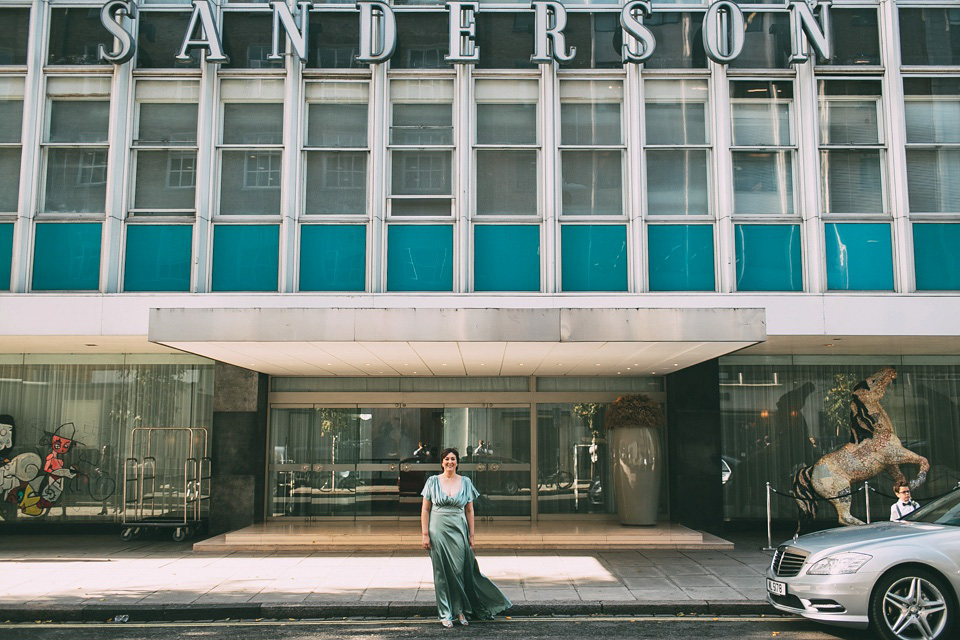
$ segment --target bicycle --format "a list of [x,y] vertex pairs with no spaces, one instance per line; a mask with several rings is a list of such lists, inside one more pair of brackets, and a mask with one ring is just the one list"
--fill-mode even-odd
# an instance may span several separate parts
[[570,489],[573,485],[574,479],[571,473],[560,468],[560,460],[558,455],[556,470],[549,473],[538,472],[538,488],[550,489],[552,487],[557,491]]

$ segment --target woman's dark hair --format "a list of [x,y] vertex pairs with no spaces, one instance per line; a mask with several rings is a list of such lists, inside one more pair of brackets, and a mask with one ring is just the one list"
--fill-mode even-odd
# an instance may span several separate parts
[[443,449],[440,455],[440,459],[441,463],[450,453],[454,454],[457,460],[457,464],[459,465],[460,458],[460,454],[456,448],[449,447],[444,449]]

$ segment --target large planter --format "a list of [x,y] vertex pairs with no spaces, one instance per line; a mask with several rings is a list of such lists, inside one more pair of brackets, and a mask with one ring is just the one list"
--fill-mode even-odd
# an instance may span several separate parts
[[660,439],[660,430],[656,428],[635,426],[612,429],[608,434],[610,445],[615,498],[619,520],[623,525],[656,525],[660,491],[662,461]]

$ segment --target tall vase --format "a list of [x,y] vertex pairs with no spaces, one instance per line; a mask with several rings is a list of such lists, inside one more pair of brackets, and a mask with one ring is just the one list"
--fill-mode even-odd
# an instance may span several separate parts
[[662,461],[659,429],[655,428],[637,426],[612,429],[609,433],[613,468],[614,488],[617,511],[620,522],[625,525],[656,525],[660,490]]

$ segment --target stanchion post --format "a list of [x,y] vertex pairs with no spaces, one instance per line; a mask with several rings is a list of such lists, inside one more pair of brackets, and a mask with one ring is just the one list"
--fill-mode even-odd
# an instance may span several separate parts
[[766,483],[766,502],[767,524],[767,546],[762,550],[766,551],[770,551],[774,550],[772,546],[772,537],[771,524],[772,520],[771,505],[771,486],[768,480]]
[[866,515],[866,523],[871,524],[870,494],[872,490],[869,481],[865,481],[864,486],[865,499]]

